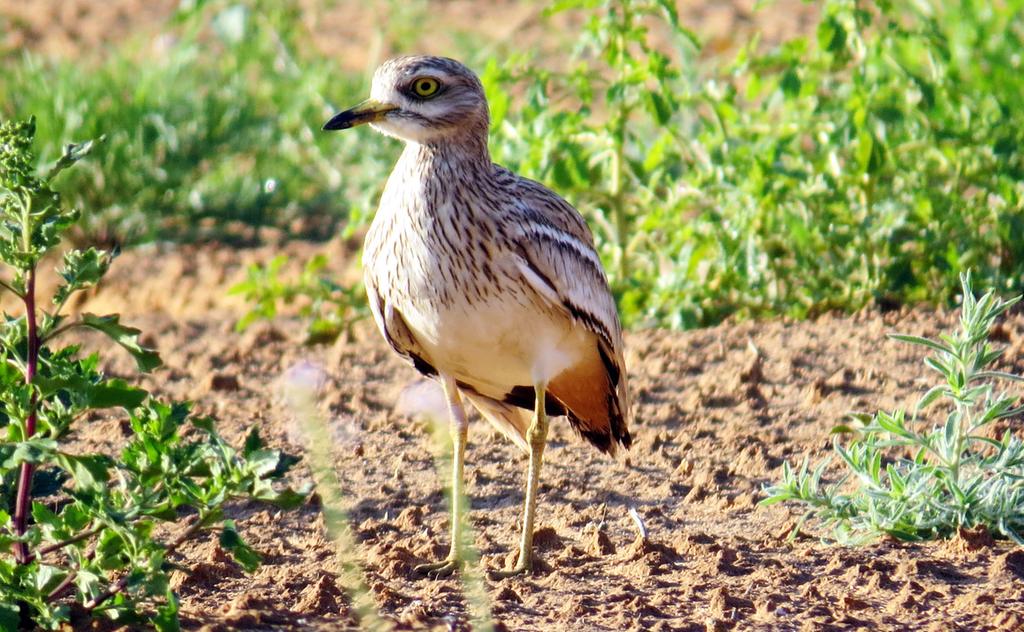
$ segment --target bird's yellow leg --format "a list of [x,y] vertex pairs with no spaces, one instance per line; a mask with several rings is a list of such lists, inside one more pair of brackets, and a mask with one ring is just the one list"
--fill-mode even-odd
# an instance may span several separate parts
[[463,519],[468,501],[463,488],[464,457],[467,438],[468,424],[463,405],[454,380],[446,376],[442,376],[442,383],[450,415],[450,429],[453,445],[451,498],[452,502],[451,517],[451,545],[448,557],[438,562],[419,565],[414,568],[416,572],[436,578],[445,577],[459,569],[463,563],[463,558],[461,548]]
[[527,439],[530,449],[527,483],[524,505],[523,526],[518,559],[514,568],[506,571],[499,571],[494,574],[499,578],[515,576],[530,571],[532,567],[532,550],[538,487],[541,467],[548,429],[548,421],[545,404],[546,385],[535,385],[536,400],[534,417],[527,432]]

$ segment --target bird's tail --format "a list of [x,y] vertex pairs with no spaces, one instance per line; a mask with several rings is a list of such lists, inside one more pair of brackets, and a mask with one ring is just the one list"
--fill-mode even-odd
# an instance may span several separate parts
[[606,350],[602,343],[597,343],[590,354],[584,355],[581,360],[558,375],[549,385],[548,391],[563,407],[570,423],[578,433],[601,451],[614,456],[619,446],[629,449],[632,443],[632,437],[628,429],[629,395],[621,354]]
[[526,435],[532,416],[531,412],[512,404],[505,403],[477,393],[463,390],[462,394],[491,424],[525,452],[529,454],[529,447],[526,439]]

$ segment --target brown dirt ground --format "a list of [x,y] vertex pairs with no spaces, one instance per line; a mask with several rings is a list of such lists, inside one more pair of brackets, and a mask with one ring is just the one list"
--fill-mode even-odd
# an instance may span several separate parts
[[[641,331],[628,335],[628,365],[635,393],[634,446],[624,460],[609,460],[576,438],[565,423],[555,422],[541,485],[538,542],[541,570],[531,577],[485,582],[495,619],[507,630],[931,629],[1012,630],[1024,627],[1024,553],[1008,543],[962,539],[944,543],[909,544],[885,541],[855,549],[826,545],[811,537],[786,540],[799,514],[792,507],[757,507],[764,485],[777,479],[781,462],[826,455],[829,431],[848,411],[907,406],[928,384],[920,352],[884,338],[890,330],[931,336],[953,324],[955,314],[920,310],[822,317],[813,322],[748,322],[689,332]],[[226,436],[237,442],[254,423],[273,446],[299,454],[301,438],[281,397],[281,376],[296,364],[311,363],[327,372],[323,403],[336,442],[333,448],[366,583],[379,610],[401,629],[466,628],[467,605],[459,579],[430,580],[417,577],[410,568],[446,552],[448,518],[432,425],[395,412],[400,395],[417,374],[393,355],[368,321],[359,326],[355,340],[306,348],[301,322],[287,317],[235,334],[232,327],[242,304],[223,289],[242,277],[245,262],[266,260],[281,247],[239,251],[209,247],[153,247],[128,252],[117,261],[109,279],[77,308],[121,312],[161,351],[167,366],[144,380],[149,389],[170,397],[194,399],[200,411],[216,415]],[[339,585],[319,506],[314,501],[291,513],[243,502],[228,512],[266,562],[254,575],[246,575],[212,540],[189,548],[178,584],[186,627],[212,629],[328,629],[351,620],[348,600]],[[516,545],[526,459],[482,421],[473,422],[466,458],[475,542],[487,570],[509,565]],[[1024,372],[1024,316],[1016,314],[999,328],[999,338],[1010,347],[1006,369]],[[121,426],[114,418],[102,418],[83,429],[83,443],[116,446]],[[320,246],[291,242],[284,248],[299,258],[326,249],[342,279],[352,273],[340,244]],[[124,354],[109,352],[111,373],[131,377],[134,365]],[[640,542],[628,508],[636,507],[651,536]],[[308,471],[299,465],[294,482],[309,481]]]
[[[884,338],[889,330],[932,335],[955,322],[950,313],[916,310],[826,317],[802,324],[782,321],[732,324],[691,332],[641,331],[627,336],[629,369],[635,394],[634,447],[622,461],[607,459],[575,438],[564,423],[555,423],[541,483],[538,542],[541,570],[531,577],[485,582],[495,621],[508,630],[934,629],[1011,630],[1024,628],[1024,553],[1007,543],[964,538],[947,543],[906,544],[887,541],[855,549],[828,546],[812,538],[785,539],[799,514],[789,507],[758,508],[764,484],[777,480],[780,463],[828,454],[828,430],[849,411],[906,406],[928,383],[919,352]],[[244,276],[244,265],[285,251],[300,257],[326,248],[343,280],[354,275],[345,245],[292,243],[242,251],[217,246],[133,249],[116,262],[109,279],[75,308],[97,312],[120,311],[161,351],[167,366],[142,381],[161,396],[194,399],[200,411],[217,415],[223,434],[237,443],[254,423],[273,446],[298,454],[302,440],[281,397],[281,375],[302,362],[322,367],[328,377],[322,396],[335,439],[336,468],[347,498],[364,579],[379,610],[400,629],[465,628],[468,608],[459,579],[420,580],[410,567],[445,553],[448,520],[431,424],[396,412],[396,403],[416,373],[392,355],[368,322],[358,328],[356,339],[319,347],[302,346],[303,323],[287,316],[236,335],[232,326],[245,308],[240,298],[225,296],[225,289]],[[319,505],[312,501],[297,511],[281,512],[256,504],[234,504],[228,512],[266,562],[249,577],[213,541],[193,544],[182,563],[191,571],[176,577],[186,627],[193,629],[329,629],[352,624],[349,599],[339,585]],[[48,55],[72,55],[157,28],[175,1],[0,0],[0,22],[6,22],[0,49],[32,48]],[[475,541],[487,570],[508,564],[516,545],[525,459],[479,420],[472,427],[466,465]],[[771,40],[806,27],[814,5],[786,0],[769,14],[751,14],[752,0],[685,3],[680,14],[718,49],[729,49],[756,25]],[[343,67],[358,69],[397,46],[388,40],[371,46],[375,26],[389,17],[380,9],[342,2],[325,15],[316,15],[318,47],[336,54]],[[483,12],[480,2],[423,2],[420,10],[491,36],[538,42],[537,6],[504,1]],[[92,420],[77,439],[84,445],[117,449],[123,426],[112,416]],[[1011,361],[1003,368],[1024,372],[1024,316],[1016,314],[999,330]],[[133,363],[118,351],[109,351],[110,373],[134,377]],[[628,507],[635,507],[651,534],[646,542],[639,541]],[[299,464],[294,483],[309,482],[309,472]]]

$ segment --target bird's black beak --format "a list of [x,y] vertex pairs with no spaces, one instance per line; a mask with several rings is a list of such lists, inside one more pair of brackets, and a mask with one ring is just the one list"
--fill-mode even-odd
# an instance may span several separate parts
[[348,129],[363,124],[372,123],[381,119],[390,111],[398,108],[394,105],[369,99],[350,109],[337,114],[324,124],[322,129],[327,131]]

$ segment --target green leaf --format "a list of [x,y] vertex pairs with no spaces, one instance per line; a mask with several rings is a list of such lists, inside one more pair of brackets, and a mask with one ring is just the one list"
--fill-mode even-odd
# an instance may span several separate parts
[[72,292],[94,286],[108,272],[112,259],[118,254],[114,252],[109,252],[90,247],[85,250],[72,250],[65,252],[63,268],[57,271],[65,282],[57,290],[53,297],[53,304],[58,305],[63,304]]
[[142,404],[149,395],[147,391],[143,389],[129,386],[121,380],[111,380],[104,384],[95,385],[87,390],[89,407],[97,409],[119,407],[129,410],[136,408]]
[[148,508],[143,511],[144,514],[161,520],[170,522],[178,519],[178,513],[171,502],[172,501],[167,501]]
[[62,522],[60,518],[43,503],[33,502],[31,510],[33,519],[36,524],[49,526],[55,528],[60,526]]
[[70,472],[75,480],[75,488],[80,491],[102,491],[110,477],[109,470],[114,464],[110,458],[102,454],[82,455],[71,455],[63,453],[57,453],[57,460],[60,465]]
[[76,587],[88,599],[92,599],[101,593],[106,587],[106,583],[104,578],[86,569],[80,569],[76,574],[74,579]]
[[844,52],[846,45],[846,31],[842,24],[832,16],[826,16],[819,24],[817,28],[817,34],[818,45],[823,49],[831,53],[836,54]]
[[673,111],[666,97],[655,90],[650,90],[646,92],[649,105],[649,109],[655,116],[655,118],[659,125],[665,125],[670,121]]
[[870,173],[871,158],[873,153],[875,140],[871,133],[865,130],[861,130],[857,137],[856,155],[860,173]]
[[280,459],[280,452],[277,450],[269,450],[263,449],[252,452],[246,456],[247,463],[252,472],[258,478],[263,478],[273,473],[277,470]]
[[48,397],[62,390],[67,392],[80,394],[85,396],[85,404],[87,408],[98,409],[120,407],[130,410],[140,406],[149,394],[146,390],[128,385],[124,380],[114,379],[96,383],[81,375],[74,375],[51,378],[37,375],[33,381],[39,388],[42,397]]
[[85,508],[81,503],[77,502],[66,506],[61,514],[61,516],[67,528],[76,531],[84,529],[91,521],[91,517]]
[[139,342],[140,330],[123,325],[119,321],[120,316],[116,314],[105,316],[98,316],[86,313],[81,315],[83,325],[104,333],[133,356],[140,371],[148,372],[160,366],[162,362],[158,353],[151,349],[142,346]]
[[789,67],[784,74],[780,82],[780,86],[783,92],[787,97],[792,98],[799,96],[802,85],[802,83],[796,70],[794,67]]
[[952,373],[953,369],[946,363],[935,357],[927,357],[925,360],[925,365],[948,378],[952,378]]
[[1006,372],[992,370],[994,371],[982,371],[974,375],[974,379],[982,380],[995,379],[1012,381],[1017,382],[1024,382],[1024,376],[1013,374]]
[[172,589],[168,588],[165,597],[167,602],[163,605],[158,607],[156,615],[149,620],[158,632],[180,632],[179,613],[179,601],[177,596]]
[[936,351],[952,355],[954,351],[947,346],[930,339],[918,336],[891,333],[886,336],[894,340],[927,347]]
[[225,520],[221,532],[219,541],[221,546],[226,550],[228,550],[244,569],[250,573],[256,570],[261,562],[261,558],[241,537],[236,528],[233,520]]
[[58,567],[47,564],[39,564],[35,579],[35,587],[38,592],[45,594],[49,592],[57,586],[67,575],[67,571]]
[[915,406],[915,415],[926,408],[940,397],[948,393],[948,389],[945,385],[941,384],[932,387],[922,396]]
[[242,455],[247,458],[254,452],[262,448],[263,443],[259,435],[259,431],[257,426],[253,426],[250,430],[246,437],[243,447]]
[[757,505],[764,506],[768,506],[794,499],[793,498],[792,494],[780,490],[779,493],[767,497],[759,501]]
[[32,463],[36,464],[48,461],[57,449],[58,444],[55,440],[36,437],[35,438],[17,443],[12,453],[3,463],[3,468],[13,469],[23,463]]
[[954,413],[950,413],[947,417],[943,430],[943,439],[950,458],[956,458],[956,440],[959,434],[959,426],[960,416]]
[[0,602],[0,630],[7,632],[14,632],[20,628],[20,611],[18,605],[13,603]]
[[65,145],[63,154],[49,170],[43,180],[46,184],[61,172],[87,156],[93,149],[96,142],[102,142],[106,138],[102,135],[99,139],[87,141],[83,143],[70,143]]
[[911,433],[905,428],[903,411],[898,411],[892,415],[883,412],[876,416],[876,420],[880,427],[888,433],[903,437],[911,436]]
[[118,532],[113,529],[105,529],[100,533],[95,550],[94,559],[100,568],[107,570],[120,569],[123,565],[122,556],[125,549],[125,541]]
[[258,491],[252,496],[258,500],[270,503],[282,509],[293,509],[303,504],[309,495],[287,488],[276,492],[270,488]]

